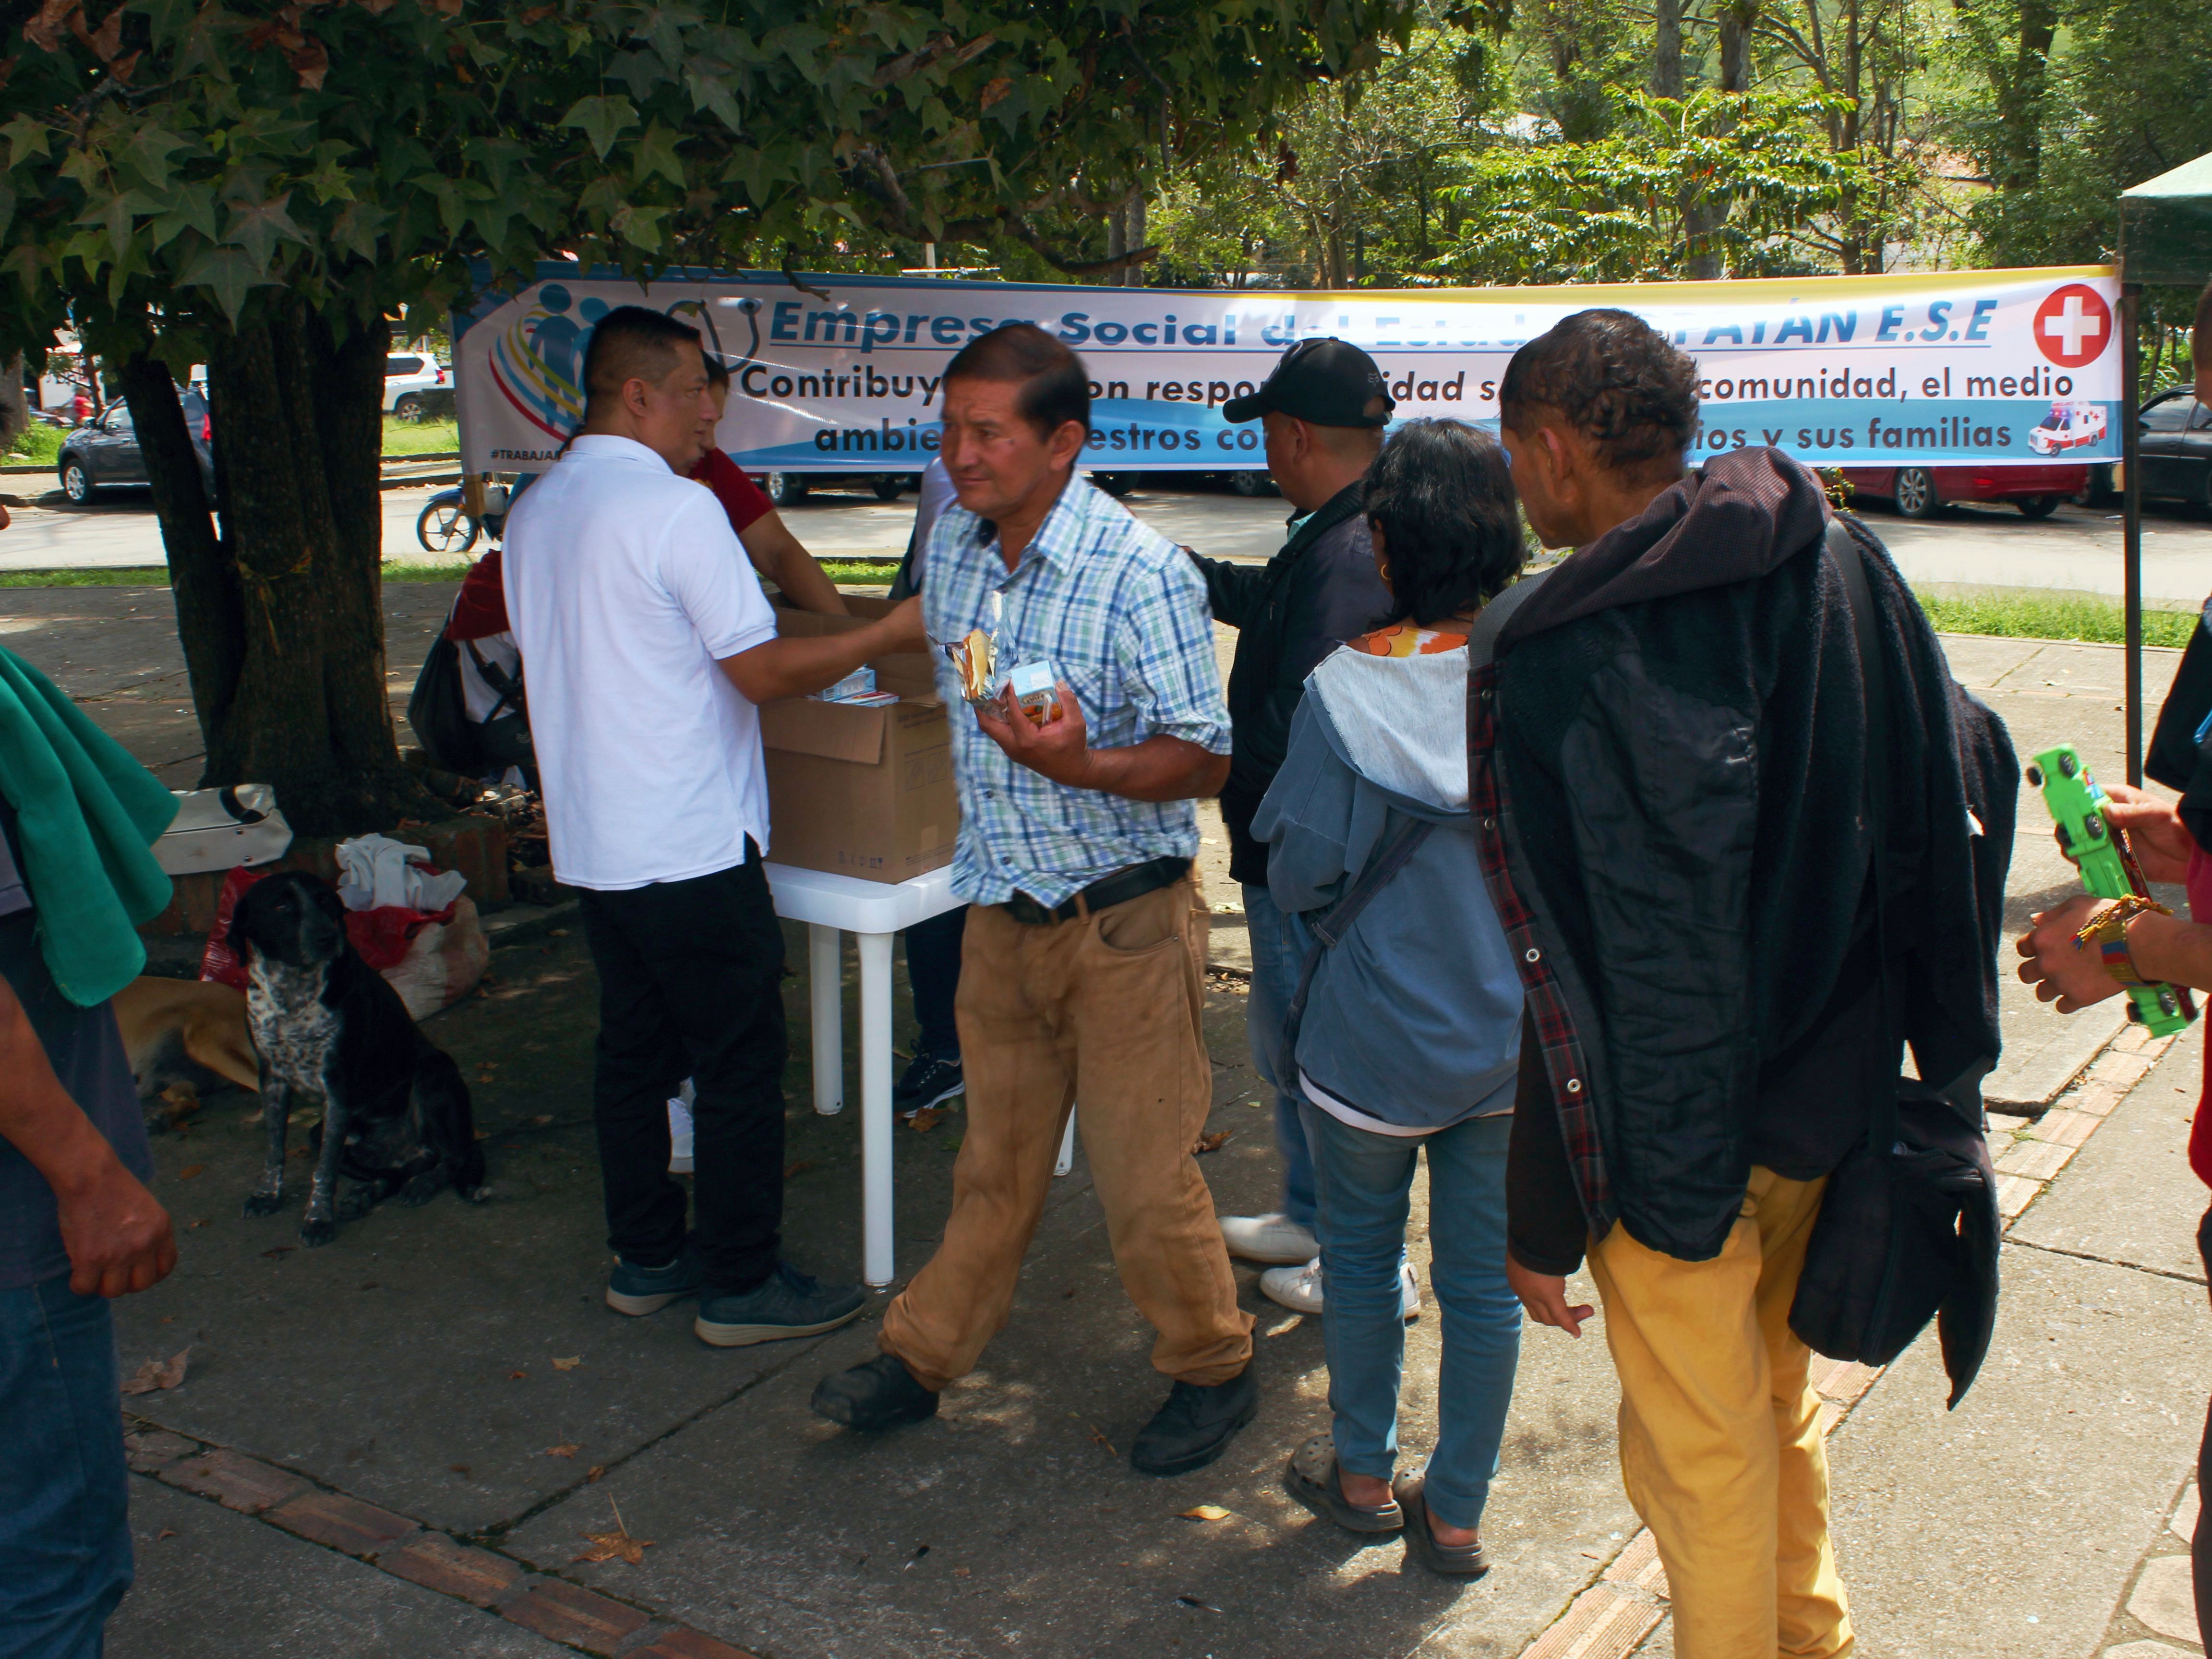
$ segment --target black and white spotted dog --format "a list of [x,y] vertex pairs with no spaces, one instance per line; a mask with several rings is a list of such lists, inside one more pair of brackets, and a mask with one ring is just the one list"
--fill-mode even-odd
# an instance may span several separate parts
[[474,1135],[471,1097],[456,1063],[420,1033],[395,988],[362,958],[346,937],[343,905],[331,884],[307,872],[282,871],[246,889],[234,911],[229,941],[248,969],[247,1024],[258,1062],[268,1155],[263,1176],[244,1203],[247,1217],[273,1214],[282,1205],[289,1113],[296,1094],[321,1098],[325,1115],[309,1139],[319,1153],[300,1239],[311,1247],[331,1241],[338,1218],[353,1219],[394,1192],[408,1205],[423,1203],[449,1182],[471,1202],[486,1197],[483,1156]]

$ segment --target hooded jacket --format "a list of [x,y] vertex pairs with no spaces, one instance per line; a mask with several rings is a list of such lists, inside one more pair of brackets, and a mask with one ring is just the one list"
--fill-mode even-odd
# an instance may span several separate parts
[[1467,651],[1395,657],[1340,648],[1311,674],[1292,722],[1286,757],[1252,821],[1253,834],[1268,844],[1267,882],[1302,961],[1314,943],[1309,920],[1333,902],[1409,817],[1436,828],[1316,964],[1295,1056],[1299,1070],[1335,1099],[1382,1121],[1423,1131],[1440,1129],[1470,1115],[1511,1110],[1523,997],[1503,931],[1482,887],[1467,878],[1473,859],[1465,736]]
[[1376,568],[1371,540],[1363,513],[1364,485],[1355,483],[1305,518],[1268,564],[1257,568],[1192,556],[1205,580],[1214,618],[1240,630],[1225,694],[1232,725],[1232,767],[1219,799],[1231,849],[1231,878],[1243,884],[1267,882],[1267,846],[1252,832],[1252,819],[1286,753],[1291,721],[1308,676],[1340,642],[1369,630],[1389,609],[1391,598]]
[[1530,1000],[1509,1189],[1509,1231],[1515,1256],[1538,1271],[1566,1272],[1617,1220],[1646,1247],[1691,1261],[1716,1256],[1735,1221],[1754,1162],[1800,1179],[1826,1173],[1863,1134],[1874,1090],[1895,1086],[1898,1054],[1882,1041],[1863,769],[1890,769],[1889,878],[1881,927],[1893,979],[1887,1026],[1911,1042],[1919,1071],[1975,1133],[1980,1127],[1979,1084],[1999,1052],[1996,956],[2018,769],[2002,722],[1954,683],[1924,617],[1875,537],[1851,523],[1875,600],[1892,729],[1869,734],[1856,641],[1818,482],[1778,451],[1750,448],[1714,459],[1632,520],[1571,556],[1503,629],[1494,667],[1475,676],[1469,733],[1483,867]]

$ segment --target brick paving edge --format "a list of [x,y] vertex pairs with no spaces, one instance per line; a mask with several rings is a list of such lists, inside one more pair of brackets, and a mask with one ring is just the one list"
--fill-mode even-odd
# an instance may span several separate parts
[[304,1474],[167,1429],[126,1411],[125,1453],[133,1474],[241,1514],[309,1544],[374,1568],[388,1576],[499,1617],[552,1641],[602,1659],[755,1659],[755,1656],[639,1603],[528,1565],[515,1558],[317,1482]]

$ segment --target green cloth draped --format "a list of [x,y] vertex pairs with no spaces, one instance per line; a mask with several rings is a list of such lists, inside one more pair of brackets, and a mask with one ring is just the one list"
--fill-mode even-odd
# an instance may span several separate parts
[[147,956],[136,927],[158,915],[169,902],[172,884],[149,850],[179,811],[175,796],[32,665],[0,647],[0,793],[16,812],[23,878],[35,908],[41,953],[58,988],[75,1005],[90,1008],[105,1002],[140,973]]

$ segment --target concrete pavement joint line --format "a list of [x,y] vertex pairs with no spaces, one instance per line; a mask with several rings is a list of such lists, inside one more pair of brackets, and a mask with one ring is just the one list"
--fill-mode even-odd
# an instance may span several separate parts
[[2029,1249],[2171,1279],[2204,1289],[2207,1281],[2203,1278],[2180,1272],[2025,1240],[2008,1239],[2009,1248]]
[[2200,1654],[2191,1574],[2191,1538],[2197,1523],[2198,1495],[2193,1480],[2185,1481],[2165,1526],[2147,1549],[2112,1616],[2098,1651],[2111,1659],[2148,1659],[2150,1655]]
[[754,1656],[635,1602],[590,1588],[312,1480],[297,1473],[161,1428],[148,1419],[126,1414],[126,1421],[149,1425],[125,1436],[132,1472],[263,1522],[308,1543],[504,1619],[550,1641],[606,1659],[754,1659]]

